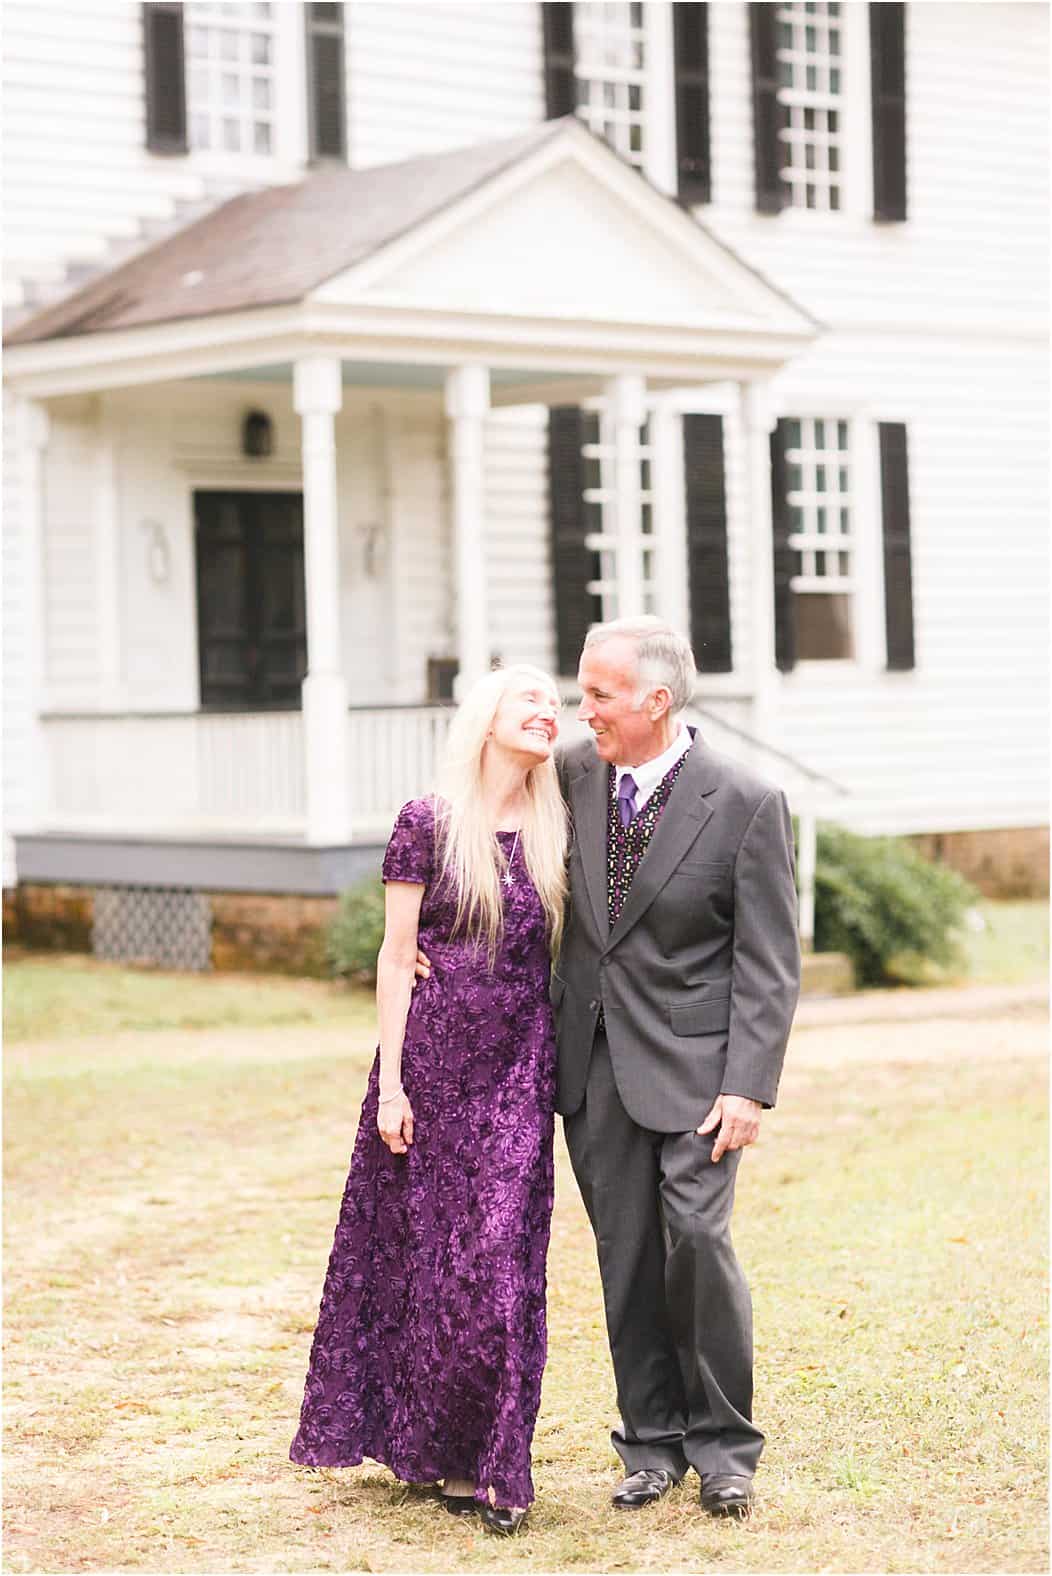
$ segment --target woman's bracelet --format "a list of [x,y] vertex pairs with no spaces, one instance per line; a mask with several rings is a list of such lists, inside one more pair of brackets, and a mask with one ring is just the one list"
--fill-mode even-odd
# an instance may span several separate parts
[[396,1099],[404,1097],[404,1089],[400,1086],[394,1093],[386,1096],[379,1094],[379,1104],[389,1103]]

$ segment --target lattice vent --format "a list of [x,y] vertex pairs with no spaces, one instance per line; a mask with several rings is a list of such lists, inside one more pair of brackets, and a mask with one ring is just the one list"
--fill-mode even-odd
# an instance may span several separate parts
[[137,887],[109,887],[94,890],[93,953],[97,957],[118,961],[147,963],[180,969],[202,971],[210,969],[212,907],[207,895],[184,889]]

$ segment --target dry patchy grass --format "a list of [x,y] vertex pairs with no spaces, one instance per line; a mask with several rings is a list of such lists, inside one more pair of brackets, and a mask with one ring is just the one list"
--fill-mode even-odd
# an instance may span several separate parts
[[843,1030],[845,1066],[831,1061],[832,1029],[797,1035],[780,1108],[741,1173],[736,1236],[757,1304],[757,1416],[768,1433],[757,1512],[747,1526],[713,1524],[698,1511],[693,1478],[642,1515],[615,1515],[606,1501],[618,1467],[606,1439],[615,1408],[592,1245],[561,1142],[550,1276],[551,1351],[534,1451],[538,1497],[527,1536],[498,1544],[377,1468],[311,1473],[286,1458],[369,1053],[367,1033],[346,1026],[182,1032],[34,1043],[7,1053],[6,1567],[12,1571],[678,1571],[1023,1571],[1047,1569],[1045,1508],[1045,1100],[1042,1022],[1017,1016],[1008,1024],[904,1024],[889,1048],[877,1026]]

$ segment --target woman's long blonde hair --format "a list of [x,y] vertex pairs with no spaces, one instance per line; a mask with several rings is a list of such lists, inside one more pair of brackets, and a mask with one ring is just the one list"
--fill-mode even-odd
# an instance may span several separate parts
[[[522,663],[488,673],[473,686],[455,712],[447,737],[436,799],[436,832],[441,853],[441,872],[457,893],[456,931],[464,928],[471,939],[486,945],[492,967],[504,922],[501,883],[507,871],[507,858],[488,822],[482,794],[482,764],[485,747],[498,707],[509,688],[519,680],[532,680],[549,692],[558,705],[558,691],[553,679],[541,670]],[[525,784],[526,799],[519,840],[526,867],[543,906],[551,951],[557,953],[562,930],[566,886],[567,816],[552,755],[529,770]]]

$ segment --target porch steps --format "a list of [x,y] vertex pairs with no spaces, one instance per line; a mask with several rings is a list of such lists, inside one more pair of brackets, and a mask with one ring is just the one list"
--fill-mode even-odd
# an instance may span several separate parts
[[802,960],[801,995],[811,997],[826,997],[844,995],[853,992],[855,988],[854,968],[850,958],[846,954],[835,952],[805,953]]

